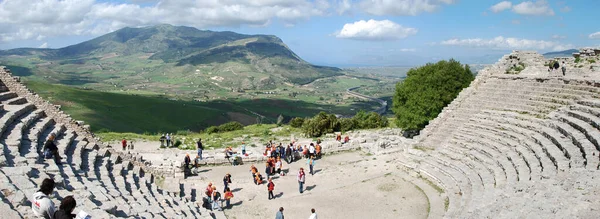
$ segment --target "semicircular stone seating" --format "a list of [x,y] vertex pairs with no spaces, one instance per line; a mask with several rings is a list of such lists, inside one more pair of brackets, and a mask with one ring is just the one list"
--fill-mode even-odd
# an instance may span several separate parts
[[[479,72],[475,80],[425,128],[417,139],[417,143],[406,150],[399,162],[402,168],[418,177],[430,182],[441,188],[437,198],[445,199],[445,208],[442,217],[449,218],[597,218],[600,204],[600,134],[600,72],[595,72],[595,77],[582,77],[578,75],[556,76],[560,70],[549,73],[543,65],[545,61],[541,55],[531,52],[514,52],[503,57],[498,63]],[[507,74],[507,70],[519,61],[529,67],[520,74]]]
[[[0,71],[0,197],[0,209],[3,213],[3,218],[33,218],[29,197],[38,190],[42,179],[53,178],[57,184],[52,199],[57,207],[64,196],[73,195],[77,202],[76,212],[82,210],[97,218],[131,217],[140,218],[213,218],[206,209],[199,207],[194,200],[186,198],[177,192],[168,192],[159,188],[154,181],[161,177],[141,162],[141,158],[118,152],[96,141],[91,133],[85,128],[60,111],[58,106],[52,105],[29,90],[19,82],[19,78],[11,76],[9,70],[1,66]],[[58,164],[51,159],[46,160],[41,157],[44,143],[50,134],[55,134],[58,147],[63,161]],[[223,212],[213,212],[217,218],[224,218]]]

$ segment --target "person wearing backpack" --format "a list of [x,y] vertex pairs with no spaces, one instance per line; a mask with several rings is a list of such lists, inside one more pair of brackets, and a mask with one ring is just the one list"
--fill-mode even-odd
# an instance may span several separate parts
[[220,191],[219,193],[214,185],[212,188],[214,192],[213,191],[212,198],[212,210],[214,211],[216,208],[218,211],[222,211],[222,209],[220,205],[221,196]]
[[274,186],[275,186],[273,182],[272,183],[272,178],[269,178],[267,186],[268,190],[268,199],[270,200],[275,198],[273,194]]
[[71,219],[76,217],[76,215],[71,213],[72,212],[76,206],[76,202],[73,196],[66,196],[61,202],[60,206],[59,207],[59,211],[56,211],[54,215],[54,219]]
[[44,179],[40,188],[37,192],[33,194],[31,201],[32,205],[32,210],[35,216],[41,218],[50,219],[54,218],[55,211],[55,206],[48,196],[53,192],[55,185],[55,181],[49,178]]
[[224,192],[226,192],[229,188],[229,184],[232,183],[231,178],[231,174],[227,173],[224,177],[223,179],[224,185],[225,189],[224,187]]

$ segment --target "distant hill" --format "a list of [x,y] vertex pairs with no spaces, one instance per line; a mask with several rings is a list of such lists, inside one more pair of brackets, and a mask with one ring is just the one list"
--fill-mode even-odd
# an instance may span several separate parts
[[568,50],[553,52],[544,53],[543,56],[547,58],[564,57],[572,57],[572,54],[580,51],[576,49],[570,49]]
[[43,49],[23,48],[0,51],[0,64],[14,69],[19,67],[20,71],[12,71],[18,75],[63,84],[104,89],[135,89],[169,93],[188,93],[196,95],[203,95],[221,90],[271,89],[283,83],[300,84],[307,84],[319,78],[341,75],[341,69],[313,65],[305,61],[292,51],[277,36],[263,35],[245,35],[232,32],[218,32],[195,29],[197,28],[166,25],[158,25],[144,28],[124,28],[88,41],[58,49]]

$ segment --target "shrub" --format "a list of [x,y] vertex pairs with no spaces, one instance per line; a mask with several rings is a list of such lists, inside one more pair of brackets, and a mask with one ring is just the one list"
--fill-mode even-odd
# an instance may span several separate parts
[[374,112],[370,112],[368,113],[362,110],[361,109],[353,118],[354,121],[355,119],[355,128],[364,129],[380,128],[389,126],[388,125],[388,119]]
[[176,133],[176,135],[181,136],[186,136],[192,134],[193,132],[189,130],[178,130]]
[[304,118],[296,117],[292,119],[291,119],[289,123],[290,126],[295,128],[299,128],[302,127],[303,123],[305,122]]
[[580,57],[576,57],[575,59],[575,63],[577,63],[581,62],[581,58]]
[[333,114],[328,114],[324,112],[321,112],[314,117],[310,119],[305,120],[302,128],[305,134],[310,137],[318,137],[326,133],[330,133],[335,130],[339,130],[339,122],[337,121],[337,117]]
[[229,122],[221,125],[219,127],[219,132],[225,132],[238,130],[242,130],[244,127],[241,123],[234,121],[233,122]]
[[343,118],[339,120],[340,126],[340,131],[344,131],[343,132],[352,130],[356,128],[357,126],[354,118]]
[[212,127],[209,127],[204,131],[208,134],[218,133],[219,131],[219,127],[215,126],[210,126]]
[[177,139],[173,145],[174,147],[178,147],[182,144],[181,140]]
[[396,86],[396,91],[393,100],[393,110],[396,116],[396,122],[398,127],[406,131],[411,130],[420,130],[426,126],[430,120],[436,117],[446,105],[448,105],[459,93],[462,89],[468,87],[474,76],[468,65],[463,65],[459,62],[451,59],[450,61],[441,61],[435,64],[430,63],[418,68],[414,68],[408,71],[406,79],[400,82]]

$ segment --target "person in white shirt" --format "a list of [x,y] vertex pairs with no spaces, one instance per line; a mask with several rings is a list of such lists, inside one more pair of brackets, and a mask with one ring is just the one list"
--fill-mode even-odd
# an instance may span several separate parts
[[312,214],[310,215],[309,219],[317,219],[317,215],[314,208],[312,209],[311,210]]
[[309,156],[307,157],[311,157],[314,156],[316,151],[315,152],[315,147],[313,143],[311,143],[309,147],[308,153],[309,151]]
[[42,218],[49,219],[53,219],[55,211],[55,206],[48,196],[53,192],[55,185],[55,181],[49,178],[43,179],[43,181],[38,192],[34,193],[31,200],[32,206],[32,210],[35,216]]

